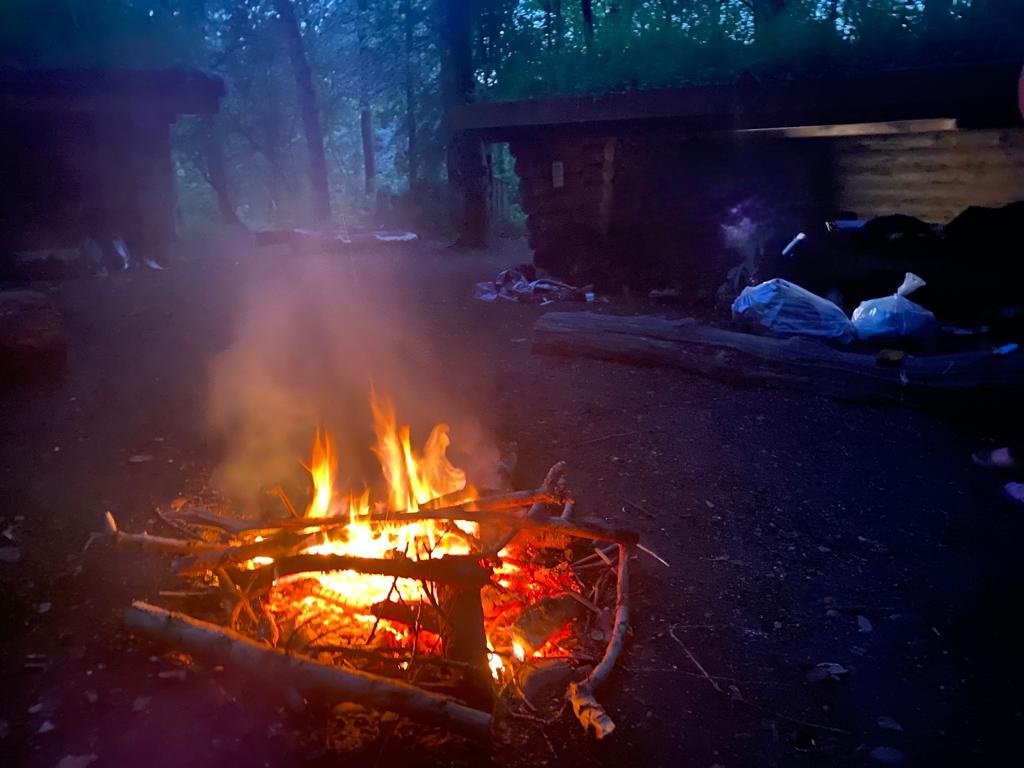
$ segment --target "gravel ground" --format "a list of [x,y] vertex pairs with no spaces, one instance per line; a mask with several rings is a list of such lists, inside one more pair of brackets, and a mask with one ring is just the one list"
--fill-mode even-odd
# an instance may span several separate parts
[[[889,760],[911,765],[997,765],[1022,725],[1016,633],[1011,628],[1023,594],[1018,552],[1024,517],[998,499],[999,479],[969,466],[969,451],[1013,428],[999,413],[935,413],[843,403],[789,390],[741,389],[673,371],[530,355],[528,338],[543,308],[474,302],[471,283],[524,256],[523,244],[506,240],[485,254],[454,253],[432,244],[383,248],[330,259],[248,251],[236,242],[188,249],[175,269],[46,285],[67,320],[70,368],[59,381],[0,393],[0,523],[19,562],[0,562],[0,654],[6,683],[0,697],[0,757],[5,765],[55,766],[66,756],[96,756],[96,766],[396,764],[409,765],[868,765]],[[524,720],[519,737],[486,753],[440,737],[431,750],[401,734],[344,755],[321,718],[222,670],[176,673],[160,651],[121,634],[119,609],[167,584],[166,574],[150,560],[82,545],[109,509],[125,528],[159,530],[151,509],[207,485],[234,445],[209,419],[211,397],[251,413],[245,367],[223,379],[223,363],[242,340],[271,349],[281,341],[252,320],[253,285],[288,286],[313,286],[309,305],[268,302],[262,314],[316,328],[278,353],[273,384],[305,393],[314,420],[324,392],[340,393],[320,417],[344,431],[338,413],[356,413],[354,380],[403,381],[398,401],[430,403],[415,418],[452,419],[455,446],[469,433],[472,446],[519,444],[518,483],[531,486],[555,459],[568,460],[581,511],[635,527],[671,567],[645,557],[636,562],[634,630],[619,668],[600,695],[619,729],[602,744],[586,740],[569,714],[543,730]],[[848,670],[836,682],[808,683],[808,671],[826,661]],[[336,293],[339,316],[314,309]],[[602,311],[632,312],[639,306],[618,299]],[[309,438],[305,411],[293,427]]]

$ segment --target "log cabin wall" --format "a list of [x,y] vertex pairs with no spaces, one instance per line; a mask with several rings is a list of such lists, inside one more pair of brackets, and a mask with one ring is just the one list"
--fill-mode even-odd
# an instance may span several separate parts
[[894,213],[908,214],[933,223],[946,223],[970,205],[997,206],[1024,199],[1024,128],[1009,128],[1001,130],[964,130],[918,134],[814,139],[831,144],[834,159],[836,203],[864,218]]
[[752,201],[787,230],[821,219],[833,210],[828,147],[823,143],[748,136],[701,137],[668,130],[650,130],[595,137],[548,132],[511,142],[536,265],[578,283],[593,282],[607,289],[626,285],[640,290],[676,282],[699,294],[711,294],[738,257],[721,246],[721,228],[733,206]]
[[536,265],[575,282],[593,282],[616,291],[622,285],[642,288],[675,283],[700,295],[714,290],[739,257],[724,247],[720,231],[733,205],[754,200],[757,215],[768,217],[773,236],[768,247],[775,248],[796,233],[843,212],[864,218],[900,213],[935,223],[946,223],[970,205],[999,206],[1024,198],[1024,129],[1015,128],[827,138],[788,138],[750,134],[700,136],[655,128],[633,129],[602,136],[575,135],[550,129],[511,142]]

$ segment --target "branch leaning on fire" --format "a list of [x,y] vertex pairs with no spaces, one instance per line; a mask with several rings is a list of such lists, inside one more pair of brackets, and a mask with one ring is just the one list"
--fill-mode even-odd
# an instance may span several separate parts
[[[664,560],[639,543],[636,532],[608,527],[604,522],[573,518],[575,502],[565,488],[565,462],[558,462],[549,471],[543,484],[533,491],[493,494],[469,502],[449,503],[459,497],[448,493],[422,504],[416,512],[375,512],[367,516],[367,522],[384,525],[417,520],[446,520],[456,533],[458,521],[508,529],[487,547],[481,542],[467,554],[415,560],[398,554],[380,559],[302,553],[323,533],[346,523],[332,518],[290,518],[257,527],[240,527],[237,519],[184,510],[177,516],[160,515],[179,531],[184,522],[216,529],[229,540],[223,545],[121,532],[110,512],[106,515],[107,532],[97,535],[124,544],[181,556],[175,564],[180,575],[214,574],[224,595],[238,599],[230,614],[233,628],[245,615],[262,638],[276,645],[281,634],[265,604],[259,601],[282,576],[319,571],[353,570],[392,576],[396,585],[400,577],[418,579],[424,584],[494,584],[494,566],[501,564],[501,553],[523,530],[594,540],[593,552],[569,563],[570,570],[582,572],[591,568],[618,569],[616,582],[623,578],[626,559],[634,546],[668,566]],[[592,727],[599,739],[615,727],[593,697],[593,689],[603,681],[619,653],[628,625],[625,590],[616,588],[615,626],[600,668],[605,671],[574,685],[567,693],[584,728]],[[523,660],[517,647],[515,654],[500,654],[490,647],[488,653],[499,665]],[[245,587],[237,585],[227,570],[234,569],[241,576],[252,575]],[[570,596],[599,615],[601,610],[583,595]],[[419,637],[422,609],[408,607],[407,617],[415,614],[416,633]],[[373,632],[382,618],[387,618],[381,606]],[[320,645],[310,649],[322,653],[331,647]],[[416,659],[414,654],[404,663],[407,670]],[[601,548],[600,541],[614,542],[613,547]],[[600,593],[600,584],[594,586],[594,598]],[[513,688],[522,691],[513,674]],[[440,607],[431,600],[443,620]],[[294,641],[297,627],[287,643]]]

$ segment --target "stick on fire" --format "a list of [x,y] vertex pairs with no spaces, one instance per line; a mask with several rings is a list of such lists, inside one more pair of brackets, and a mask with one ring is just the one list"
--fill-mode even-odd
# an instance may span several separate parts
[[[205,532],[201,541],[122,533],[108,513],[106,539],[177,557],[178,574],[190,580],[222,581],[223,613],[206,617],[221,625],[137,603],[127,614],[130,628],[186,650],[211,653],[250,668],[267,664],[275,679],[314,693],[322,692],[444,724],[456,732],[477,736],[485,732],[496,695],[516,697],[515,671],[544,659],[561,658],[571,665],[596,656],[589,625],[601,617],[600,603],[615,598],[615,624],[601,663],[585,680],[571,687],[571,702],[582,724],[603,737],[615,727],[592,695],[620,653],[628,625],[627,561],[637,533],[576,517],[564,484],[565,464],[557,463],[537,490],[480,496],[447,457],[448,427],[438,423],[419,451],[413,448],[409,427],[399,426],[390,403],[375,396],[371,403],[384,491],[341,491],[336,487],[340,466],[333,439],[326,431],[317,430],[308,469],[313,488],[303,515],[240,526],[228,515],[188,510],[172,521],[179,530]],[[617,586],[608,582],[613,573],[579,566],[579,558],[612,541],[619,546]],[[536,624],[537,609],[564,603],[584,610],[544,611],[553,621]],[[446,694],[435,701],[421,686]]]

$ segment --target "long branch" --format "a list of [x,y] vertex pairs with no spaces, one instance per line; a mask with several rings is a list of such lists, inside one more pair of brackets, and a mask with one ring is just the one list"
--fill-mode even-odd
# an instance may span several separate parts
[[[381,524],[401,524],[427,520],[454,520],[473,523],[515,527],[525,530],[541,530],[560,533],[569,536],[594,539],[635,546],[639,539],[637,532],[629,529],[611,527],[601,521],[583,518],[566,520],[559,517],[531,516],[525,512],[507,508],[472,510],[463,505],[434,510],[423,510],[396,515],[392,513],[374,513],[356,518],[361,522]],[[330,519],[282,520],[287,529],[324,530],[349,525],[349,519]],[[282,528],[265,528],[261,531],[276,531]]]
[[465,706],[453,698],[424,691],[410,684],[367,673],[329,666],[257,643],[233,631],[174,612],[137,601],[125,613],[125,622],[129,629],[192,653],[202,654],[255,676],[282,689],[293,688],[303,695],[337,701],[350,701],[400,713],[476,739],[486,739],[491,723],[491,714]]
[[620,544],[619,549],[618,577],[615,614],[611,637],[601,661],[582,682],[570,684],[568,695],[574,711],[584,730],[594,729],[596,737],[600,739],[610,734],[615,729],[615,724],[595,697],[594,692],[607,678],[620,655],[629,626],[628,564],[630,555],[630,548]]
[[127,544],[137,546],[143,549],[167,554],[188,555],[199,555],[205,553],[218,552],[224,549],[223,545],[193,540],[176,539],[141,533],[136,534],[119,531],[115,518],[109,511],[104,515],[105,529],[104,533],[94,533],[90,537],[87,547],[96,539],[112,539],[116,545]]
[[[565,501],[559,495],[539,489],[498,494],[435,509],[422,509],[417,511],[377,512],[354,518],[358,521],[401,524],[418,520],[433,519],[473,520],[472,513],[500,511],[525,507],[538,502],[559,503]],[[285,519],[266,524],[251,526],[236,532],[253,535],[284,530],[325,529],[348,526],[352,521],[347,515],[342,517]]]

